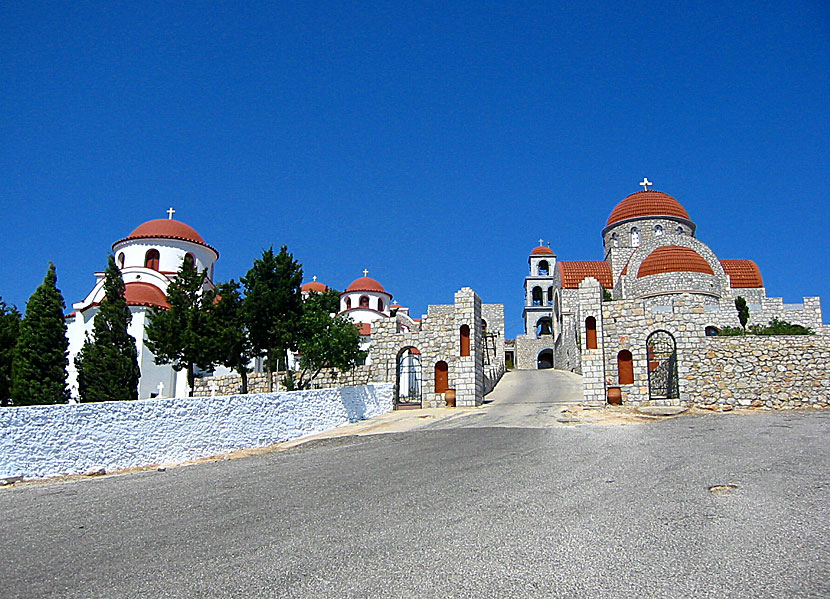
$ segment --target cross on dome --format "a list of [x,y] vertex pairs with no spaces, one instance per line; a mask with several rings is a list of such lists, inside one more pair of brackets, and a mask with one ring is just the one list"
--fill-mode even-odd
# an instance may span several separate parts
[[317,281],[317,277],[315,274],[312,278],[315,283]]
[[644,177],[643,181],[638,184],[644,188],[643,190],[646,191],[648,190],[649,186],[653,186],[653,183],[648,180],[647,177]]
[[368,276],[369,272],[368,268],[363,270],[364,277]]
[[539,244],[540,246],[544,245],[544,240],[540,238],[539,240]]
[[176,212],[173,207],[170,207],[166,212],[168,215],[168,219],[171,220],[173,219],[173,216],[175,213]]

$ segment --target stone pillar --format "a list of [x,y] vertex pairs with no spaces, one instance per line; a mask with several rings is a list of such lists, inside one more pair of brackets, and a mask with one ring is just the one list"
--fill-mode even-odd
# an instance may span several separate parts
[[[578,328],[579,334],[583,383],[583,398],[586,405],[605,406],[606,400],[604,350],[604,343],[602,309],[603,291],[602,287],[596,279],[590,277],[585,279],[580,283],[578,291],[578,301],[579,309],[578,318],[575,324]],[[597,349],[587,349],[587,336],[585,322],[590,315],[594,317],[596,322]]]
[[[484,395],[483,356],[483,343],[481,331],[481,299],[470,287],[464,287],[455,294],[454,326],[455,344],[455,357],[452,363],[453,367],[450,374],[450,385],[456,389],[456,405],[460,407],[474,407],[482,404]],[[460,332],[461,326],[467,324],[470,329],[470,355],[461,357],[461,339]]]

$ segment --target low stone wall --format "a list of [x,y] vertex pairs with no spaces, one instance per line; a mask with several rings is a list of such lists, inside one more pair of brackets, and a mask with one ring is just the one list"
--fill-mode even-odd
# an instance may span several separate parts
[[243,448],[260,447],[324,431],[340,425],[373,417],[393,410],[393,384],[371,384],[366,386],[267,394],[205,398],[188,398],[0,408],[0,478],[18,476],[33,478],[56,474],[82,473],[91,468],[103,467],[109,470],[188,460]]
[[[363,365],[349,371],[340,371],[336,369],[324,369],[312,382],[310,388],[317,389],[364,385],[369,384],[373,380],[370,366]],[[241,394],[241,377],[236,373],[226,375],[195,378],[193,396],[198,397],[206,397]],[[264,373],[248,373],[248,393],[253,394],[268,393],[268,374]],[[281,381],[287,372],[278,372],[273,374],[273,392],[286,391]]]
[[694,346],[688,347],[682,360],[689,370],[681,375],[681,385],[692,404],[725,404],[736,406],[796,407],[813,405],[826,406],[830,403],[830,340],[825,335],[807,336],[750,336],[736,337],[706,337]]

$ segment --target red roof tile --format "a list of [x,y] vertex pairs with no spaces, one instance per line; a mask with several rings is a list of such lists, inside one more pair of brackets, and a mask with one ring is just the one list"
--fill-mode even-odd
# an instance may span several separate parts
[[357,279],[351,283],[344,293],[351,292],[365,291],[374,292],[387,293],[381,284],[377,281],[369,277],[365,276]]
[[595,277],[605,289],[609,289],[613,288],[613,278],[610,266],[606,261],[561,261],[557,263],[560,271],[562,288],[572,289],[576,289],[583,280],[588,277]]
[[165,295],[158,287],[151,284],[142,282],[130,282],[125,284],[125,298],[128,305],[139,306],[158,307],[164,309],[170,308]]
[[554,255],[554,253],[549,247],[543,246],[538,246],[531,251],[531,255]]
[[607,221],[606,226],[631,218],[665,216],[679,217],[690,220],[688,213],[676,199],[662,192],[650,190],[636,192],[623,199],[612,211]]
[[714,275],[712,268],[706,260],[691,248],[670,245],[657,247],[641,264],[637,274],[637,279],[650,275],[673,272],[697,272]]
[[760,270],[756,263],[752,260],[734,259],[725,259],[720,262],[726,273],[730,278],[731,288],[759,288],[763,287],[763,281]]

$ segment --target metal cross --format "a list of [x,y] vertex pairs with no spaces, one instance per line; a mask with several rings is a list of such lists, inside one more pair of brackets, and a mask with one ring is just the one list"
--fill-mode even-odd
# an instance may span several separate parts
[[313,281],[315,282],[317,281],[317,277],[316,275],[312,277]]
[[648,190],[649,186],[653,186],[653,183],[648,180],[647,177],[644,177],[644,180],[638,184],[644,188],[644,192]]
[[171,221],[173,218],[173,213],[174,215],[176,211],[172,208],[174,207],[170,207],[167,211],[168,217]]
[[540,247],[541,246],[544,244],[544,240],[540,238],[539,243]]
[[368,276],[369,271],[368,269],[364,269],[363,271],[364,277]]

